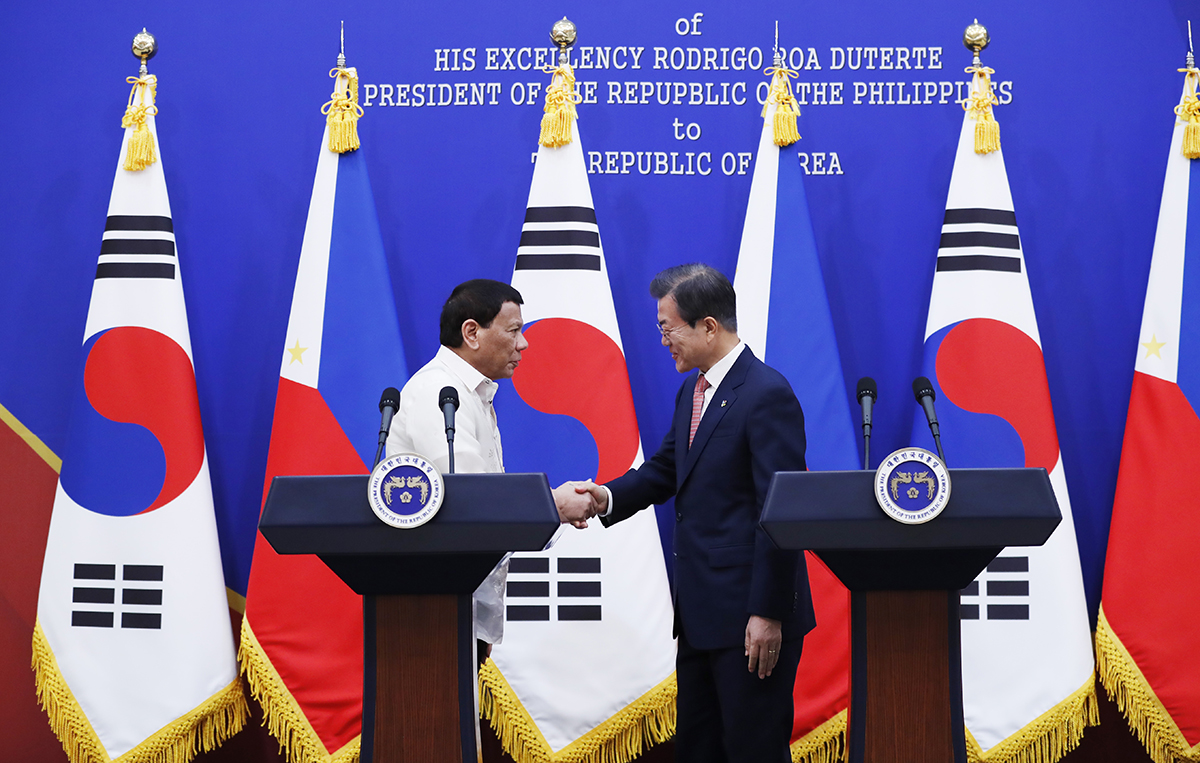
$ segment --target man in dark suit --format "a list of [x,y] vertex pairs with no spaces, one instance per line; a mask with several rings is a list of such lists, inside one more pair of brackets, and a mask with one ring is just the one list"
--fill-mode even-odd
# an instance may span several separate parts
[[709,266],[694,264],[669,268],[654,279],[649,290],[658,301],[658,326],[679,372],[688,374],[676,397],[673,423],[654,456],[640,467],[602,486],[580,482],[579,493],[588,492],[606,527],[652,504],[660,504],[675,496],[674,556],[678,699],[676,759],[690,763],[735,761],[781,763],[790,761],[789,743],[793,717],[792,692],[804,636],[815,625],[804,555],[776,548],[757,524],[773,473],[805,469],[805,440],[801,407],[785,377],[756,359],[736,334],[736,297],[728,278]]

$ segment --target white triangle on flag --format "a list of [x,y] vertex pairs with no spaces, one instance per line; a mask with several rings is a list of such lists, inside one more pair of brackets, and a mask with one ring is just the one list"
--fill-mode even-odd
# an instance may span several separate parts
[[[662,739],[643,739],[642,726],[662,726],[662,717],[673,717],[675,644],[672,634],[672,606],[655,514],[651,509],[606,530],[594,519],[587,530],[563,529],[552,549],[540,554],[516,554],[513,559],[541,557],[549,560],[551,620],[543,622],[506,621],[503,642],[493,647],[492,659],[516,699],[532,719],[544,741],[521,737],[516,744],[554,753],[574,744],[597,744],[631,735],[647,746]],[[592,326],[613,342],[623,361],[623,350],[577,127],[573,125],[573,141],[563,148],[540,148],[529,195],[527,219],[512,282],[524,298],[523,315],[528,324],[549,319],[568,319]],[[598,583],[600,620],[564,621],[555,614],[559,605],[573,603],[559,598],[556,583],[586,580]],[[561,573],[559,559],[598,559],[597,575]],[[606,394],[572,375],[568,366],[561,382],[576,394]],[[625,374],[623,396],[630,404],[627,410],[614,410],[612,415],[634,417]],[[626,468],[636,468],[644,461],[640,441]],[[524,578],[510,567],[509,584]],[[577,479],[592,478],[595,474],[579,473]],[[520,390],[520,368],[513,385]],[[548,265],[544,258],[565,258]],[[548,239],[535,234],[556,231]]]

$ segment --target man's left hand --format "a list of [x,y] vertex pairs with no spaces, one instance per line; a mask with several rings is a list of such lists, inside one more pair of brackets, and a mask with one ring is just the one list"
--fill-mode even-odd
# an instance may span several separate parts
[[748,672],[757,672],[760,679],[770,676],[778,661],[782,640],[781,621],[755,615],[751,615],[747,626],[745,640],[745,653],[748,658]]

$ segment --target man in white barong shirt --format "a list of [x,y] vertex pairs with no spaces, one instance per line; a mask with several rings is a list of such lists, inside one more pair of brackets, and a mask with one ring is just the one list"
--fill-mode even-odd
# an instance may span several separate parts
[[[387,441],[387,455],[409,452],[425,457],[444,473],[448,471],[449,457],[444,418],[438,403],[441,390],[449,385],[457,390],[460,401],[455,420],[455,468],[458,473],[495,473],[504,472],[502,443],[493,403],[498,379],[511,378],[528,343],[522,334],[521,295],[513,286],[489,279],[474,279],[456,286],[442,308],[439,330],[440,347],[434,358],[414,374],[402,389],[399,409],[393,418]],[[499,643],[503,637],[504,596],[508,565],[508,555],[491,572],[474,594],[476,637],[490,644]],[[556,504],[581,500],[571,484],[554,490]]]

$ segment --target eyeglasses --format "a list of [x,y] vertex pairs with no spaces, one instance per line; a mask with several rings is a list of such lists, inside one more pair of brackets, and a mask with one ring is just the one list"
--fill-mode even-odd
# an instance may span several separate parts
[[664,338],[671,339],[674,333],[689,326],[685,323],[674,327],[668,328],[660,324],[656,324],[656,328]]

